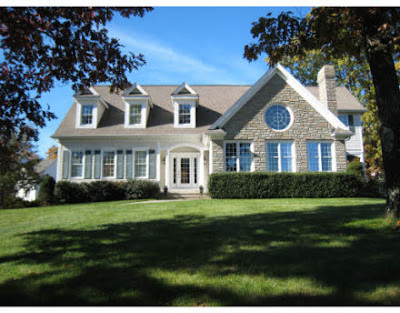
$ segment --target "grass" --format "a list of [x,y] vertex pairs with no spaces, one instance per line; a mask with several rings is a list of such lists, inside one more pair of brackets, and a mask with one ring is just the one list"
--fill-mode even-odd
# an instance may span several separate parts
[[383,218],[384,200],[361,199],[287,199],[255,200],[207,200],[146,204],[128,204],[124,202],[98,203],[0,211],[0,304],[5,305],[187,305],[191,306],[228,305],[400,305],[400,263],[397,257],[400,246],[400,233],[394,231],[388,220]]

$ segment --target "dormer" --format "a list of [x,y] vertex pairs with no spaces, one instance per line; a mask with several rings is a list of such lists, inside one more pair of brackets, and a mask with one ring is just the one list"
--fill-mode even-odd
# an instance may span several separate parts
[[146,128],[149,114],[151,108],[153,108],[153,104],[150,96],[139,84],[135,83],[135,84],[123,93],[122,97],[125,103],[125,121],[124,123],[126,128]]
[[76,103],[76,120],[75,127],[78,128],[97,128],[97,127],[104,112],[108,107],[107,103],[103,100],[93,87],[85,87],[83,90],[75,94],[73,97]]
[[196,109],[198,105],[199,101],[199,97],[197,93],[187,84],[183,82],[171,95],[171,97],[174,109],[174,127],[179,128],[196,128]]

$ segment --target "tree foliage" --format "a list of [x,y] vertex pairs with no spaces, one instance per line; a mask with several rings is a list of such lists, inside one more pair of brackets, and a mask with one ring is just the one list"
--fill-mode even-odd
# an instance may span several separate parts
[[58,150],[57,146],[53,145],[48,149],[48,151],[46,153],[47,156],[45,157],[48,159],[57,159],[57,154]]
[[335,58],[352,57],[361,62],[367,60],[374,85],[380,136],[387,191],[387,214],[400,216],[400,98],[399,83],[396,71],[397,62],[400,56],[400,8],[338,8],[320,7],[314,9],[305,17],[295,17],[292,12],[282,12],[276,19],[269,14],[254,23],[251,32],[258,42],[245,46],[244,56],[250,61],[255,60],[263,53],[267,53],[270,64],[274,64],[282,60],[285,56],[290,57],[304,56],[311,51],[319,50],[328,58]]
[[37,139],[37,129],[30,126],[44,127],[46,121],[56,117],[48,108],[42,108],[39,99],[42,93],[50,91],[56,81],[64,83],[72,81],[72,87],[76,92],[86,86],[108,81],[112,91],[126,88],[129,84],[125,72],[137,69],[145,63],[143,55],[131,53],[127,56],[121,52],[121,45],[117,39],[109,37],[105,26],[117,12],[123,17],[142,16],[152,8],[70,8],[42,7],[38,8],[28,7],[1,7],[0,12],[0,45],[2,57],[0,63],[0,133],[4,139],[8,139],[16,135],[20,138]]
[[[327,64],[334,65],[336,72],[336,80],[338,84],[346,86],[359,101],[362,104],[369,110],[362,115],[365,159],[367,174],[371,176],[379,175],[382,171],[383,167],[382,150],[379,134],[379,124],[375,99],[375,90],[373,85],[368,62],[364,58],[358,59],[349,55],[338,58],[329,58],[323,54],[321,50],[313,50],[306,54],[301,56],[290,57],[284,56],[280,62],[284,66],[290,68],[294,76],[305,85],[317,85],[317,77],[318,71],[323,65]],[[400,66],[397,71],[400,80]]]

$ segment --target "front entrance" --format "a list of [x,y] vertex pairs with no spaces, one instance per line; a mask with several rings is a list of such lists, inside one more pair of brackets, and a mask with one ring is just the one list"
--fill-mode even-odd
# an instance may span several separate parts
[[171,187],[178,189],[193,189],[198,187],[199,181],[199,153],[171,153],[171,166],[170,170],[171,176]]

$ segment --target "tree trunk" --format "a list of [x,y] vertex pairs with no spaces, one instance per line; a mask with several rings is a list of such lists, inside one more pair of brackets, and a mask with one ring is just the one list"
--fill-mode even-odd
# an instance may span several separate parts
[[367,52],[367,56],[370,67],[376,94],[379,122],[379,126],[382,148],[383,162],[386,181],[387,195],[387,205],[386,209],[387,215],[391,216],[400,217],[400,99],[399,84],[394,65],[392,54],[388,50],[376,49],[376,47],[371,47]]

